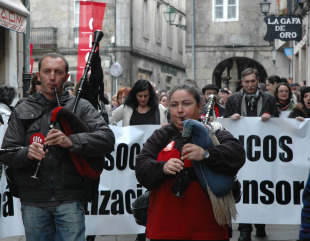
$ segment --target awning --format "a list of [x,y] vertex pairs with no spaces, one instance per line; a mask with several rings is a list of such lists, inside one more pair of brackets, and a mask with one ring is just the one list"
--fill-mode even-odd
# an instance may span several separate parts
[[0,0],[0,26],[19,32],[24,33],[26,33],[27,18],[30,14],[29,12],[20,0]]

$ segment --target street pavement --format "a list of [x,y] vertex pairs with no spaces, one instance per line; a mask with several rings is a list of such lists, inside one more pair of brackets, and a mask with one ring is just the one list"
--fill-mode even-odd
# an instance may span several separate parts
[[[266,229],[267,237],[265,238],[259,238],[255,236],[255,229],[252,233],[252,241],[295,241],[298,239],[299,229],[299,225],[266,225]],[[96,241],[135,241],[136,235],[120,235],[116,236],[97,236],[95,240]],[[0,239],[0,241],[26,241],[26,240],[24,236],[19,236],[17,237],[11,237]],[[230,241],[237,241],[239,236],[239,234],[238,229],[237,231],[238,225],[237,224],[233,224],[233,237]]]

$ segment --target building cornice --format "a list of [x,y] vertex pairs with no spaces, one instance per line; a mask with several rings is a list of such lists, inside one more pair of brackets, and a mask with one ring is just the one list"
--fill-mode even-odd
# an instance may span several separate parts
[[[198,52],[246,52],[265,51],[272,51],[273,47],[273,46],[268,45],[258,46],[238,46],[229,45],[225,46],[195,46],[195,51]],[[191,50],[191,46],[187,46],[186,48],[186,52],[190,52]]]

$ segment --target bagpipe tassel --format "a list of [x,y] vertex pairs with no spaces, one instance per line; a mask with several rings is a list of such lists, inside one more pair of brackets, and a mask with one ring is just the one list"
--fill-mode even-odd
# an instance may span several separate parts
[[235,200],[233,196],[232,192],[231,192],[224,197],[216,197],[212,192],[208,186],[208,191],[207,191],[211,202],[215,219],[219,225],[227,225],[231,226],[231,221],[232,217],[235,221],[236,220],[238,213],[235,204]]
[[[200,184],[204,190],[209,196],[213,208],[213,212],[216,220],[219,225],[231,225],[231,218],[236,219],[237,215],[237,210],[235,204],[235,200],[232,191],[235,181],[235,177],[226,175],[212,171],[206,164],[201,161],[197,161],[193,160],[192,162],[194,170]],[[220,145],[215,135],[210,127],[203,124],[196,120],[189,119],[184,121],[183,122],[183,128],[182,137],[187,139],[191,135],[193,143],[204,148],[208,146],[213,146]]]

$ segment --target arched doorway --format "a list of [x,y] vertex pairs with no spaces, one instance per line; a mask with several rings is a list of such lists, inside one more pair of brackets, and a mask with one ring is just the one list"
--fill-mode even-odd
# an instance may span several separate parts
[[242,57],[232,57],[221,62],[217,65],[213,72],[212,78],[214,83],[220,88],[227,88],[234,92],[240,84],[241,80],[241,72],[247,68],[256,68],[259,73],[259,82],[264,83],[266,82],[267,74],[264,67],[259,63],[253,59]]

